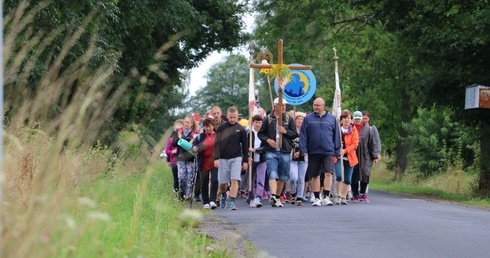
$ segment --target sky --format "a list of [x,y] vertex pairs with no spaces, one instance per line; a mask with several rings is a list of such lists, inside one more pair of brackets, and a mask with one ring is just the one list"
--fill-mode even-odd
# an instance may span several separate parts
[[[191,76],[189,88],[190,94],[194,95],[196,91],[206,85],[206,81],[205,76],[209,69],[215,64],[223,61],[226,56],[230,54],[229,52],[221,52],[213,51],[198,67],[191,70]],[[254,24],[253,14],[246,14],[242,17],[245,24],[243,31],[251,33],[253,30],[255,25]],[[236,52],[246,56],[248,58],[249,55],[248,46],[249,45],[238,48],[234,53]]]

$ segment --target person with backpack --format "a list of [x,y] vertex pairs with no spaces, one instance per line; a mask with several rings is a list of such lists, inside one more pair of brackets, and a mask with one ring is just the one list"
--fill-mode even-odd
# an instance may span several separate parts
[[[272,207],[283,207],[283,203],[279,200],[285,182],[290,179],[290,169],[291,155],[293,148],[293,140],[298,137],[295,124],[294,119],[285,112],[287,102],[283,99],[282,106],[279,106],[279,99],[277,98],[273,101],[274,105],[274,109],[270,114],[266,116],[258,133],[258,136],[261,141],[265,142],[264,149],[266,151],[267,173],[269,180],[269,189],[272,196],[270,197],[269,202]],[[282,116],[282,124],[279,124],[279,116]],[[282,145],[279,141],[281,133],[282,135]]]
[[[352,191],[353,197],[352,202],[355,203],[362,201],[366,203],[370,202],[366,193],[373,164],[377,164],[379,160],[379,154],[377,144],[377,142],[374,131],[369,125],[362,122],[363,117],[361,111],[355,111],[353,114],[354,124],[359,134],[359,145],[357,149],[357,155],[359,162],[354,168],[352,179]],[[358,188],[360,183],[360,189]]]
[[177,154],[178,148],[173,146],[172,147],[173,139],[173,138],[177,136],[177,131],[183,127],[184,121],[183,119],[177,119],[174,123],[173,127],[173,131],[167,142],[165,153],[166,153],[167,159],[171,168],[172,173],[173,177],[173,188],[175,193],[178,193],[179,191],[178,168],[177,170]]

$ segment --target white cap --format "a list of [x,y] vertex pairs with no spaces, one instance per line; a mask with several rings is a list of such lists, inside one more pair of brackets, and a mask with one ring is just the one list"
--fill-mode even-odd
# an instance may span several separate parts
[[[274,106],[276,104],[279,104],[279,98],[275,98],[273,102]],[[285,104],[289,104],[288,103],[284,98],[282,101],[283,106]]]

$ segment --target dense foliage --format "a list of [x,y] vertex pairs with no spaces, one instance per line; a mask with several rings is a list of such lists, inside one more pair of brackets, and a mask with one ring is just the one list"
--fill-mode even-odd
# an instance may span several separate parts
[[[5,42],[11,45],[11,54],[6,56],[6,68],[12,78],[21,76],[23,80],[5,81],[5,96],[9,105],[5,110],[15,110],[25,98],[31,97],[41,78],[55,62],[62,61],[58,73],[68,69],[71,65],[80,61],[87,64],[87,72],[95,73],[103,63],[113,67],[113,85],[121,85],[130,79],[124,94],[119,100],[118,106],[107,127],[112,133],[108,133],[108,140],[129,123],[135,123],[145,128],[143,132],[157,139],[173,119],[167,115],[169,109],[182,107],[186,91],[183,84],[183,70],[195,67],[214,50],[230,50],[241,43],[245,36],[241,31],[244,5],[230,0],[196,1],[191,0],[181,1],[137,0],[122,1],[114,0],[52,1],[27,1],[12,0],[4,2],[6,36],[12,35],[14,40]],[[79,82],[75,80],[66,84],[66,88],[59,100],[55,100],[51,109],[55,111],[48,117],[48,121],[56,118],[63,106],[64,101],[69,101]],[[119,86],[115,86],[112,92],[116,91]],[[90,56],[83,57],[90,51]],[[19,61],[24,64],[16,66]],[[8,69],[15,66],[15,70]]]
[[[275,52],[275,41],[280,38],[284,40],[285,61],[311,64],[318,81],[317,97],[322,97],[329,103],[333,97],[334,85],[332,47],[338,49],[340,76],[344,108],[352,110],[368,110],[381,135],[384,153],[393,158],[389,163],[400,175],[412,164],[427,162],[439,164],[445,160],[446,156],[424,156],[418,143],[429,142],[434,135],[421,134],[416,130],[426,118],[417,113],[420,107],[430,109],[434,103],[442,109],[454,110],[446,115],[448,120],[453,120],[451,128],[461,128],[461,133],[478,125],[476,117],[463,110],[465,87],[475,83],[490,85],[490,74],[484,71],[490,62],[489,49],[490,38],[487,32],[490,25],[488,1],[450,1],[436,2],[423,0],[401,1],[388,0],[368,1],[308,1],[259,0],[255,2],[258,27],[254,34],[255,39]],[[436,134],[436,141],[445,145],[437,144],[431,147],[442,149],[437,152],[467,148],[453,138],[464,139],[453,134]],[[465,137],[465,145],[472,145],[479,140],[479,130],[471,130],[471,137]],[[467,151],[457,158],[470,163],[476,158],[475,152]],[[435,128],[444,129],[446,124],[436,124]],[[412,143],[415,148],[411,150]]]

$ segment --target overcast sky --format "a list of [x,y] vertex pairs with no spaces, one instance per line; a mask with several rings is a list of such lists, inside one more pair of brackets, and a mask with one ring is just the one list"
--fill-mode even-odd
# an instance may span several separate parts
[[[200,88],[206,86],[206,81],[205,76],[208,71],[211,67],[213,65],[223,60],[225,56],[226,56],[230,53],[226,52],[217,52],[215,51],[204,60],[200,65],[200,66],[191,70],[191,76],[190,87],[189,89],[192,96]],[[254,22],[252,14],[246,14],[243,18],[245,25],[244,31],[251,33],[254,27]],[[242,47],[234,52],[240,53],[248,58],[249,54],[248,45]]]

